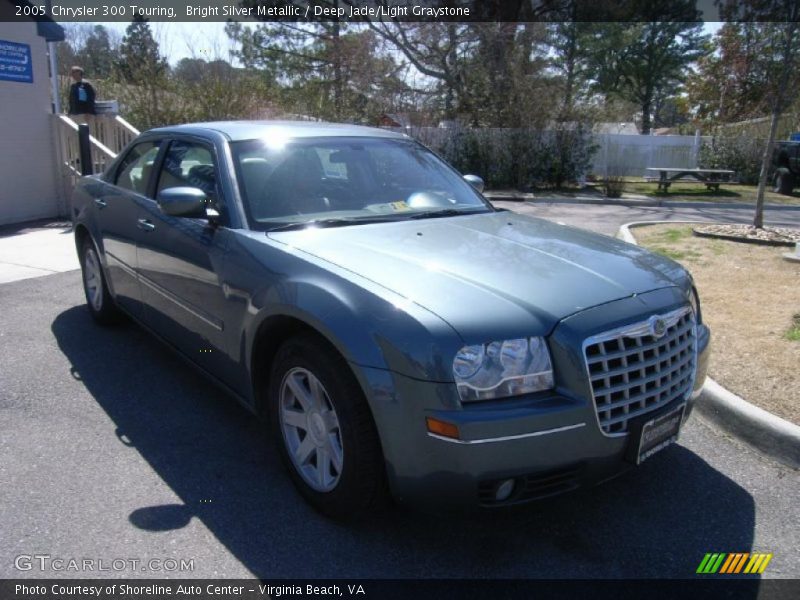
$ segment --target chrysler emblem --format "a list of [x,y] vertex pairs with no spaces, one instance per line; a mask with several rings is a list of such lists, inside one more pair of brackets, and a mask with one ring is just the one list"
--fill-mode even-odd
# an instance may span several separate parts
[[650,328],[651,334],[654,338],[658,339],[664,336],[666,332],[667,328],[666,321],[662,318],[657,316],[653,316],[650,320]]

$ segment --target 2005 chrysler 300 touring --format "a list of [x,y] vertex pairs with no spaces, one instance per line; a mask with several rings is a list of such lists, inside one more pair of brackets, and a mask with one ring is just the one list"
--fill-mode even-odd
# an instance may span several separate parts
[[74,195],[73,216],[88,308],[97,321],[108,324],[122,310],[159,336],[268,422],[288,470],[301,495],[325,513],[346,517],[373,505],[386,489],[404,503],[492,506],[517,504],[611,478],[674,441],[704,380],[709,340],[690,275],[676,263],[610,238],[493,208],[481,195],[482,182],[475,176],[463,177],[427,149],[402,134],[362,127],[326,124],[222,122],[154,129],[139,136],[102,175],[83,178]]

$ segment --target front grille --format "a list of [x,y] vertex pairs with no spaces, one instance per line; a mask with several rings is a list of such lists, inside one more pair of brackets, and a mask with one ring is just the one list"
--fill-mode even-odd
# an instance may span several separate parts
[[[584,354],[599,423],[603,432],[610,435],[627,433],[629,419],[648,413],[677,399],[687,397],[692,390],[696,368],[696,325],[694,315],[689,306],[663,315],[657,315],[646,321],[623,327],[589,338],[584,345]],[[666,330],[660,338],[653,335],[653,319],[663,319]]]

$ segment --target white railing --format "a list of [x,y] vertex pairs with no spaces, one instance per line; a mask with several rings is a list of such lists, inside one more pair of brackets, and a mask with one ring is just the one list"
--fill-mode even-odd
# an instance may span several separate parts
[[90,122],[91,133],[103,144],[110,149],[116,154],[120,153],[140,132],[121,117],[117,115],[99,115],[94,117],[94,128]]
[[[121,117],[114,115],[98,115],[96,116],[81,117],[81,121],[87,123],[90,128],[90,142],[92,158],[92,173],[98,173],[104,171],[110,162],[140,133]],[[58,168],[57,178],[60,192],[60,213],[69,217],[70,201],[72,191],[81,175],[80,155],[78,135],[78,123],[68,116],[60,114],[54,115],[57,162]]]

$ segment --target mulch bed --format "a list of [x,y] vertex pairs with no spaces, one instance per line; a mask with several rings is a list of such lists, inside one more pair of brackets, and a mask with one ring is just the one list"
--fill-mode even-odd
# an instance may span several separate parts
[[751,225],[733,224],[714,224],[694,227],[693,232],[696,236],[722,239],[734,241],[772,246],[793,246],[800,241],[800,229],[773,227],[756,228]]

